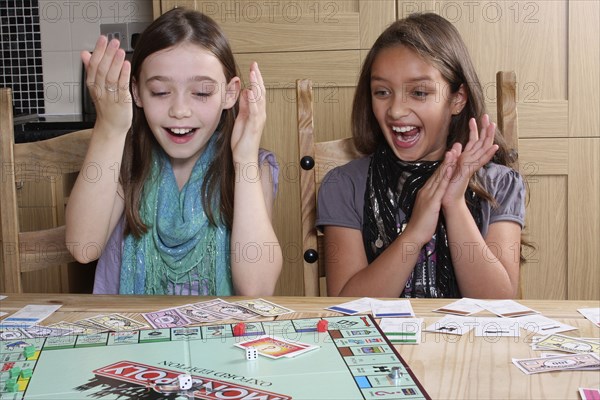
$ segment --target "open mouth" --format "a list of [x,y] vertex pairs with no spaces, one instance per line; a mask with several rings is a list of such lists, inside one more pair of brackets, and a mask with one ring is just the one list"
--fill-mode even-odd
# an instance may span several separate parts
[[165,128],[167,132],[174,136],[179,137],[191,136],[196,130],[196,128]]
[[421,131],[420,127],[412,126],[392,126],[391,129],[396,135],[396,140],[401,143],[410,144],[415,142],[419,139]]

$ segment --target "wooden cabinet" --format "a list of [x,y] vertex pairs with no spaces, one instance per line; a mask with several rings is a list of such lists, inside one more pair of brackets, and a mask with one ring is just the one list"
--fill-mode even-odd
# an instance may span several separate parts
[[202,11],[217,21],[228,34],[244,79],[251,61],[258,61],[265,78],[268,94],[268,118],[262,145],[276,153],[281,167],[280,186],[275,212],[275,226],[284,253],[284,268],[277,290],[278,295],[303,295],[300,225],[299,160],[296,128],[295,79],[310,78],[315,82],[315,134],[318,141],[350,136],[350,108],[361,61],[376,37],[393,20],[418,11],[434,11],[449,19],[459,30],[467,43],[485,89],[489,110],[495,110],[495,71],[514,70],[517,75],[521,171],[528,181],[530,198],[527,210],[527,231],[537,250],[527,255],[530,261],[522,269],[524,298],[567,299],[600,299],[600,192],[600,3],[584,0],[495,1],[455,2],[432,0],[364,0],[188,1],[158,0],[153,2],[155,17],[175,6],[186,6]]

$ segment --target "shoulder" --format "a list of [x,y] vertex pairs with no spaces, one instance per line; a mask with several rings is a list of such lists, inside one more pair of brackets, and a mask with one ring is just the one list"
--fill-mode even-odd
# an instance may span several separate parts
[[368,174],[368,170],[371,158],[369,155],[368,156],[353,160],[341,166],[336,167],[330,170],[325,176],[321,185],[322,189],[324,185],[337,184],[351,184],[355,186],[364,188]]
[[364,204],[364,196],[370,161],[371,157],[369,156],[351,161],[344,165],[335,168],[327,173],[319,189],[318,196],[317,219],[317,226],[330,225],[348,227],[361,230]]
[[519,172],[509,167],[494,163],[488,163],[484,168],[479,169],[478,174],[485,188],[493,195],[501,192],[518,190],[519,191],[524,191],[525,187],[523,179]]
[[484,220],[489,218],[489,224],[500,221],[512,221],[518,223],[523,228],[525,217],[526,190],[524,181],[519,172],[509,167],[493,163],[490,163],[477,172],[480,178],[486,191],[495,199],[496,204],[492,205],[487,202],[483,203],[482,211],[484,216]]

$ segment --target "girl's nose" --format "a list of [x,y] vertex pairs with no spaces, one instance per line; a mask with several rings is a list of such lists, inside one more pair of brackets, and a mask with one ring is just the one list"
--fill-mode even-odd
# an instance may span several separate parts
[[402,94],[397,94],[393,99],[388,110],[388,116],[393,119],[396,120],[406,116],[409,114],[409,110],[405,96]]
[[185,99],[185,95],[176,96],[176,97],[171,104],[169,111],[170,118],[171,117],[179,119],[184,118],[191,116],[191,109],[189,105],[187,100]]

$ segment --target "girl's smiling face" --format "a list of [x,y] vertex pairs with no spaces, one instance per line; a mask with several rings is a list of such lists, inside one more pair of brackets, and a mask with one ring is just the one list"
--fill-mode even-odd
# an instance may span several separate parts
[[461,111],[464,106],[466,98],[464,89],[462,86],[456,94],[450,94],[449,85],[438,70],[409,48],[401,45],[382,49],[374,59],[371,70],[371,96],[373,112],[387,142],[397,157],[405,161],[429,160],[433,161],[442,159],[445,151],[451,117]]
[[237,77],[227,82],[220,62],[211,52],[195,44],[184,43],[155,53],[147,57],[143,62],[138,81],[133,84],[134,99],[137,105],[143,109],[147,122],[157,141],[170,158],[174,168],[193,165],[204,149],[206,144],[219,124],[223,109],[234,107],[241,83]]

